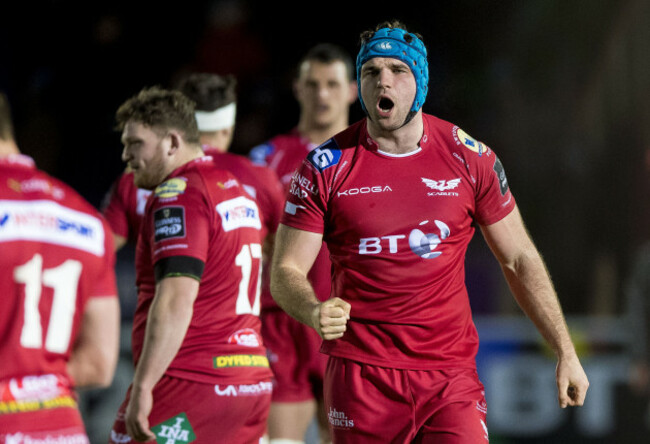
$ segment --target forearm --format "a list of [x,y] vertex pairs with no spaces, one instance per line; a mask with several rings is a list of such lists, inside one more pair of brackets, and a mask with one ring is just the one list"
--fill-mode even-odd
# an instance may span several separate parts
[[180,348],[192,318],[193,308],[191,303],[187,304],[179,301],[177,295],[167,292],[160,292],[154,299],[148,315],[143,350],[136,367],[133,383],[133,390],[151,390],[164,374]]
[[85,308],[82,326],[76,340],[67,365],[68,373],[77,388],[107,387],[112,381],[119,353],[119,336],[120,316],[119,303],[117,297],[104,297],[100,298],[91,298]]
[[548,272],[541,257],[535,248],[531,247],[524,252],[509,266],[503,266],[505,276],[516,300],[526,315],[530,318],[544,338],[559,357],[575,355],[575,351],[561,307]]
[[116,364],[116,361],[111,350],[99,349],[92,346],[83,345],[73,351],[67,367],[69,374],[76,388],[87,388],[106,387],[111,384]]
[[291,316],[300,322],[317,329],[318,315],[318,307],[320,303],[305,273],[300,270],[285,266],[274,264],[272,268],[271,279],[271,292],[274,299],[279,306]]

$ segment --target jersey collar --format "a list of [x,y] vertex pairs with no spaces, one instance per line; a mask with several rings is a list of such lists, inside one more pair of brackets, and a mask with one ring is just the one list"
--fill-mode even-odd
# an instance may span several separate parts
[[29,169],[35,169],[35,163],[33,159],[29,156],[22,154],[11,154],[7,156],[0,157],[0,165],[7,165],[21,167]]

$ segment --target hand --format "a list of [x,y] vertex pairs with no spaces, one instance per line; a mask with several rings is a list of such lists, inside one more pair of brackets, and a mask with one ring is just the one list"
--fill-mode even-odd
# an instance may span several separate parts
[[149,427],[148,417],[152,409],[153,403],[153,398],[151,390],[140,390],[132,389],[130,399],[126,409],[125,418],[127,434],[137,441],[144,442],[155,440],[156,437]]
[[341,338],[346,330],[347,321],[350,317],[350,313],[351,305],[345,301],[339,298],[332,298],[316,306],[312,315],[313,325],[321,337],[326,340],[331,340]]
[[570,358],[559,358],[556,370],[556,379],[558,390],[558,400],[561,408],[565,408],[568,406],[583,406],[589,383],[586,375],[576,355]]

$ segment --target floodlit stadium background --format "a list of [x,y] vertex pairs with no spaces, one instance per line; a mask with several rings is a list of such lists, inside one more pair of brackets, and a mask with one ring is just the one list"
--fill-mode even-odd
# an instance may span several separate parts
[[[386,19],[397,18],[422,35],[428,47],[431,80],[425,111],[453,122],[498,152],[527,225],[550,269],[591,384],[584,408],[564,411],[556,407],[553,361],[530,322],[521,317],[495,262],[479,234],[471,245],[467,260],[467,281],[482,344],[478,358],[479,372],[487,390],[491,443],[633,443],[650,432],[646,398],[629,387],[630,345],[640,337],[626,317],[626,282],[640,247],[650,239],[650,2],[643,0],[517,0],[371,3],[350,9],[351,2],[332,1],[311,4],[296,12],[276,2],[215,0],[166,5],[150,2],[151,9],[122,2],[95,1],[80,7],[72,2],[46,1],[2,5],[0,33],[0,88],[6,91],[13,105],[19,145],[42,168],[66,181],[97,206],[121,170],[119,134],[113,130],[113,113],[120,103],[146,85],[170,86],[184,72],[195,70],[237,75],[239,82],[239,110],[233,151],[246,154],[254,145],[295,125],[298,110],[291,94],[291,77],[298,58],[311,46],[324,40],[340,44],[356,57],[358,33]],[[129,322],[134,303],[132,253],[128,248],[120,253],[119,271],[124,317],[124,358],[111,390],[83,393],[84,410],[93,442],[103,442],[130,377]],[[357,102],[352,109],[352,121],[363,117]]]

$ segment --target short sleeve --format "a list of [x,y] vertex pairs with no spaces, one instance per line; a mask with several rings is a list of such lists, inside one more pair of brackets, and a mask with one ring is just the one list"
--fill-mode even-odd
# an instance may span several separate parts
[[316,168],[307,158],[294,174],[290,183],[282,216],[281,223],[294,228],[317,233],[323,233],[324,229],[324,216],[327,209],[327,186],[325,182],[325,176],[322,171]]
[[114,246],[113,234],[107,222],[103,219],[102,224],[104,231],[104,252],[102,258],[103,263],[96,274],[89,280],[92,284],[90,293],[90,297],[117,297],[117,288],[115,271],[116,257]]
[[478,223],[482,225],[489,225],[499,221],[511,212],[515,206],[515,200],[510,189],[503,164],[494,151],[489,150],[481,156],[475,156],[475,162],[477,167],[476,180],[476,197],[475,201],[476,209],[475,217]]
[[128,239],[129,229],[127,213],[127,203],[125,202],[124,189],[121,185],[125,175],[121,175],[119,179],[114,182],[107,194],[102,205],[102,212],[111,228],[114,233]]
[[154,198],[148,213],[147,223],[150,224],[149,229],[152,263],[156,264],[159,260],[175,256],[187,256],[205,262],[207,255],[210,238],[212,221],[205,195],[195,186],[182,187],[175,184],[184,180],[175,177],[160,185],[154,193]]

